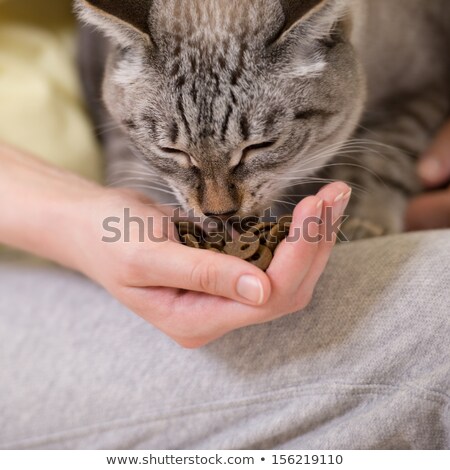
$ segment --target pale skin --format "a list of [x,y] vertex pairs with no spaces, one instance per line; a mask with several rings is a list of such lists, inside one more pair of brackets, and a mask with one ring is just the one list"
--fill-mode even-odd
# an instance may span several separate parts
[[[100,284],[122,303],[184,347],[191,348],[200,347],[235,329],[254,324],[262,323],[305,308],[311,300],[314,289],[326,265],[335,242],[335,238],[313,242],[300,239],[295,242],[281,244],[269,269],[266,273],[244,261],[230,256],[185,247],[176,241],[173,229],[166,241],[157,243],[146,240],[139,243],[137,233],[132,233],[130,242],[104,243],[102,221],[107,217],[122,216],[124,208],[130,208],[132,214],[144,218],[152,217],[156,227],[164,214],[143,196],[132,191],[105,188],[62,170],[57,169],[21,152],[3,145],[0,150],[0,242],[38,255],[80,272]],[[333,207],[334,220],[343,214],[350,198],[351,190],[345,183],[338,182],[325,187],[316,196],[305,198],[295,209],[292,231],[301,226],[307,217],[321,217],[327,205]],[[309,226],[309,236],[324,234],[327,226],[314,223]]]
[[[163,227],[157,224],[165,214],[142,195],[132,191],[106,188],[54,167],[5,145],[0,145],[0,242],[46,258],[84,274],[104,287],[122,303],[184,347],[197,348],[215,340],[233,330],[250,325],[267,322],[304,308],[309,304],[316,285],[327,264],[335,242],[324,237],[315,243],[301,238],[297,242],[281,244],[271,265],[266,273],[244,261],[229,256],[192,249],[178,244],[173,226],[165,242],[138,241],[137,233],[132,233],[130,242],[104,243],[102,222],[106,217],[122,216],[124,208],[129,208],[133,216],[152,217],[157,231]],[[450,188],[420,196],[411,202],[406,218],[408,229],[442,228],[450,226]],[[323,188],[317,195],[304,199],[294,210],[293,230],[300,228],[306,218],[323,217],[326,207],[332,207],[334,221],[344,213],[351,195],[350,187],[338,181]],[[419,170],[425,185],[431,188],[441,186],[450,180],[450,123],[445,126],[428,153],[423,156]],[[324,235],[330,226],[310,224],[309,236]]]

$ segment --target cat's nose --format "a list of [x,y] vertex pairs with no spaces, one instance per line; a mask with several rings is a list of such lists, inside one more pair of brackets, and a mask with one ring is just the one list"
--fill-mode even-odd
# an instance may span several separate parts
[[225,212],[204,212],[205,217],[218,218],[222,220],[225,220],[234,216],[238,211],[238,209],[232,209],[232,210]]
[[236,190],[234,186],[227,183],[226,181],[218,179],[205,178],[202,188],[198,195],[199,203],[200,208],[205,216],[210,217],[215,217],[223,220],[236,215],[240,208],[240,201]]

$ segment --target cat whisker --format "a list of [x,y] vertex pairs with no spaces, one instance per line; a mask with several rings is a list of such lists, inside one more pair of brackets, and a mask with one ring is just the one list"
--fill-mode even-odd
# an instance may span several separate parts
[[118,167],[109,172],[112,175],[118,177],[122,175],[135,175],[141,177],[150,177],[155,178],[163,182],[168,183],[158,174],[149,169],[145,168],[140,169],[124,168]]
[[292,178],[283,180],[286,181],[290,181],[292,184],[287,184],[280,187],[282,189],[286,188],[290,188],[304,185],[321,183],[328,184],[336,182],[343,182],[347,184],[352,186],[353,188],[362,190],[366,188],[362,186],[347,180],[328,178],[313,177],[306,179],[300,179]]
[[155,191],[163,193],[168,194],[175,197],[175,195],[173,192],[164,190],[164,189],[153,187],[148,185],[142,184],[137,183],[137,184],[134,183],[126,186],[127,187],[129,187],[131,189],[135,189],[139,188],[141,189],[145,189],[149,191]]
[[309,157],[306,161],[313,161],[318,158],[323,158],[327,156],[332,156],[336,154],[340,154],[350,150],[359,150],[362,152],[369,152],[378,154],[381,158],[387,158],[387,156],[380,153],[372,147],[384,148],[385,150],[402,151],[399,147],[397,147],[368,139],[350,139],[352,140],[343,141],[328,145],[316,153]]
[[[347,184],[351,188],[353,192],[355,197],[359,197],[361,195],[365,195],[370,194],[368,190],[364,187],[350,181],[325,178],[316,178],[302,179],[298,180],[294,178],[286,178],[285,181],[292,181],[292,184],[282,186],[278,189],[283,190],[288,190],[291,188],[295,188],[300,186],[304,186],[308,184],[329,184],[334,182],[341,181]],[[288,193],[289,196],[293,195],[292,193]],[[307,194],[311,196],[311,193]]]
[[181,208],[181,204],[177,203],[147,203],[149,204],[144,204],[145,206],[150,207],[174,207]]
[[156,184],[163,187],[170,188],[170,186],[165,182],[161,180],[157,180],[153,179],[155,175],[148,173],[150,174],[145,174],[138,172],[124,172],[117,174],[113,175],[115,180],[118,180],[126,178],[127,179],[137,179],[146,181],[150,181],[152,184]]
[[302,166],[306,166],[306,165],[318,160],[327,160],[333,157],[340,157],[348,155],[366,153],[364,154],[370,153],[379,156],[384,159],[388,158],[376,150],[365,147],[355,145],[337,149],[333,149],[327,152],[318,153],[302,161]]
[[361,169],[369,173],[376,178],[379,182],[385,186],[387,186],[380,176],[374,171],[367,167],[363,165],[354,163],[350,163],[344,162],[346,163],[331,163],[316,167],[293,171],[292,173],[296,174],[305,173],[311,172],[317,170],[322,170],[327,168],[340,167],[353,167]]
[[152,179],[152,175],[143,175],[139,174],[133,175],[128,175],[124,174],[122,177],[118,177],[117,176],[116,181],[123,180],[137,180],[146,182],[168,188],[170,188],[169,184]]
[[162,188],[149,184],[144,181],[141,181],[133,179],[126,179],[128,180],[117,181],[107,186],[112,187],[124,187],[137,188],[137,187],[155,191],[170,195],[175,197],[176,196],[173,191]]
[[115,126],[107,127],[106,126],[102,129],[97,129],[96,131],[96,135],[98,136],[102,136],[108,133],[112,132],[116,130],[122,129],[124,128],[120,125],[118,125],[116,124]]
[[102,130],[113,127],[117,127],[118,126],[118,122],[113,120],[109,120],[111,121],[107,121],[101,124],[96,126],[96,130]]
[[273,202],[278,203],[285,205],[286,204],[292,206],[297,206],[297,203],[294,203],[286,201],[274,199],[268,199]]

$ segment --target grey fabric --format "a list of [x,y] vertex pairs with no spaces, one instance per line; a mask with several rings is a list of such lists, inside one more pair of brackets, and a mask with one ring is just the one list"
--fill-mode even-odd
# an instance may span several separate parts
[[227,449],[245,448],[312,449],[407,448],[434,449],[450,447],[449,391],[450,387],[450,232],[442,231],[377,239],[338,246],[316,292],[315,299],[307,310],[268,324],[239,330],[200,350],[184,350],[121,306],[104,291],[79,275],[55,268],[29,267],[5,262],[0,268],[0,448],[155,449]]

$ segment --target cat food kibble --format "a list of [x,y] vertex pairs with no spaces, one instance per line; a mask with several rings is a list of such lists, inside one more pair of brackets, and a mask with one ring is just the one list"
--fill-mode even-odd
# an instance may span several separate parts
[[269,266],[273,258],[275,250],[281,242],[287,237],[292,220],[292,216],[287,215],[280,218],[277,223],[260,221],[246,228],[244,232],[233,236],[224,229],[223,233],[205,234],[203,230],[198,226],[190,222],[183,221],[176,224],[180,237],[180,241],[186,246],[198,249],[204,249],[213,252],[226,254],[240,258],[256,266],[265,271]]
[[227,242],[223,248],[223,252],[230,255],[238,257],[242,259],[246,260],[252,257],[258,250],[260,244],[258,238],[254,236],[250,237],[245,233],[239,236],[236,240]]
[[181,239],[183,243],[187,246],[198,249],[201,248],[200,242],[199,241],[196,236],[190,233],[188,233],[184,235],[181,235]]
[[260,245],[257,252],[247,261],[265,271],[269,266],[273,258],[273,252],[266,246]]

